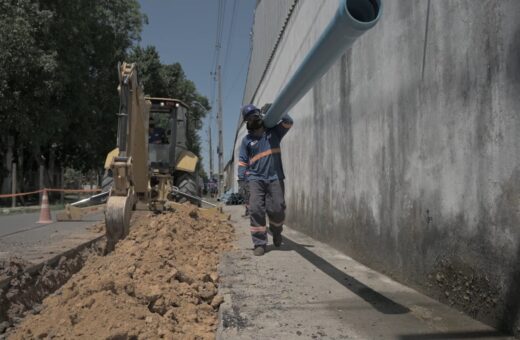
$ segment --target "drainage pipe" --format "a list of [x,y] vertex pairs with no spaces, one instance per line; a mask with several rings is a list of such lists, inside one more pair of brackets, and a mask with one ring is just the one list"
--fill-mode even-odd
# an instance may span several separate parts
[[382,7],[381,0],[340,0],[338,10],[324,32],[310,51],[289,81],[281,91],[267,111],[264,120],[264,126],[273,127],[278,123],[284,113],[290,110],[329,69],[332,65],[347,49],[351,47],[354,41],[378,22],[382,13]]

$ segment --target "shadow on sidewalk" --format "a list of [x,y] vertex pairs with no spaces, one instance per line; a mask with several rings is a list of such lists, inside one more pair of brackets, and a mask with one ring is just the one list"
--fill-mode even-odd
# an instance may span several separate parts
[[488,331],[469,331],[437,333],[421,334],[415,334],[401,335],[398,340],[425,340],[448,339],[478,339],[494,337],[505,337],[505,335],[497,331],[490,330]]
[[380,312],[386,314],[404,314],[410,312],[408,308],[397,303],[388,298],[367,286],[353,277],[336,268],[336,267],[307,249],[313,246],[307,245],[299,244],[291,240],[284,235],[284,244],[279,248],[275,248],[270,244],[267,249],[269,251],[295,251],[304,258],[323,272],[370,304],[374,308]]

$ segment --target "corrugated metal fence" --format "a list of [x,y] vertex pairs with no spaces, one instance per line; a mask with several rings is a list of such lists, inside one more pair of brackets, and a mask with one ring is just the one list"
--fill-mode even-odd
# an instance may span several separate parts
[[274,54],[289,19],[293,11],[299,0],[260,0],[255,11],[253,30],[252,45],[252,52],[244,94],[243,103],[249,103],[254,101],[254,97],[258,88]]

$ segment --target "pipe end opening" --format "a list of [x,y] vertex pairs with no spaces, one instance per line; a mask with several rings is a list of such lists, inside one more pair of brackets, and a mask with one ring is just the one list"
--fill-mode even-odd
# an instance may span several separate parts
[[378,17],[380,9],[380,0],[347,0],[346,3],[347,11],[352,17],[358,21],[363,22],[370,22],[374,20]]

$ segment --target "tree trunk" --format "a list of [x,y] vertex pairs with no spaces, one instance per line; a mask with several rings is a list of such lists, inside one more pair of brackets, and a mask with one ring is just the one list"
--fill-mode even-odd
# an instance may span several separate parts
[[3,139],[7,145],[7,149],[5,155],[4,161],[3,168],[8,170],[7,174],[2,179],[2,184],[0,188],[0,193],[10,193],[12,178],[11,176],[12,172],[11,168],[13,160],[14,137],[10,135],[6,137],[8,138]]
[[55,163],[56,159],[55,154],[55,148],[51,146],[49,154],[48,170],[49,178],[49,185],[52,189],[57,187],[57,182],[56,178],[57,178],[55,170]]
[[[17,179],[18,185],[17,185],[19,192],[25,192],[25,177],[24,164],[24,160],[23,149],[19,146],[17,152],[18,157],[17,162]],[[19,196],[19,200],[20,200],[23,206],[25,206],[25,201],[24,196]]]

